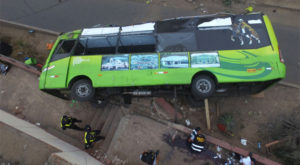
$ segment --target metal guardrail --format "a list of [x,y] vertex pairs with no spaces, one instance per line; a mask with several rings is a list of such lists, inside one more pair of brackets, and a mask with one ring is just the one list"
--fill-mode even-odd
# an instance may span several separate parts
[[31,66],[24,64],[24,63],[10,57],[5,56],[1,54],[0,55],[0,60],[11,64],[20,68],[24,70],[32,73],[38,76],[40,76],[41,72],[35,68]]

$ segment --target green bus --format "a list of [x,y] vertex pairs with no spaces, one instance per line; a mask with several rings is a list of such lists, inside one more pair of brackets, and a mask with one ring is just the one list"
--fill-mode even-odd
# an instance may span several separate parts
[[251,93],[257,93],[285,77],[285,64],[280,52],[277,40],[269,18],[264,13],[251,13],[238,15],[224,14],[218,14],[201,16],[183,17],[127,26],[112,26],[88,28],[61,34],[57,39],[44,66],[40,77],[39,88],[44,91],[63,98],[64,91],[69,91],[71,98],[80,101],[86,101],[104,93],[109,94],[150,95],[152,90],[171,89],[178,87],[197,100],[209,97],[218,92],[226,91],[233,88],[240,90],[245,90]]

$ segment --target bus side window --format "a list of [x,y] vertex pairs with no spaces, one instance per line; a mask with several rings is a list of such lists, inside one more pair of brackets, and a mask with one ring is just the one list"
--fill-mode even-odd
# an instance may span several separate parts
[[91,37],[87,39],[87,46],[85,52],[86,55],[93,55],[110,54],[115,54],[115,52],[117,41],[117,36],[108,36],[104,37]]
[[75,40],[69,40],[63,41],[62,39],[58,45],[56,50],[52,56],[50,62],[54,61],[70,56],[71,51],[74,46],[75,42]]
[[156,47],[156,41],[154,36],[152,35],[154,34],[131,34],[125,35],[125,34],[120,36],[120,42],[118,46],[118,52],[121,53],[136,53],[157,52],[155,51]]
[[67,41],[64,41],[63,43],[56,53],[57,54],[65,54],[70,53],[74,45],[75,41],[76,40],[71,40]]
[[76,46],[74,53],[74,55],[84,55],[85,53],[86,46],[87,40],[86,38],[83,38],[79,40]]

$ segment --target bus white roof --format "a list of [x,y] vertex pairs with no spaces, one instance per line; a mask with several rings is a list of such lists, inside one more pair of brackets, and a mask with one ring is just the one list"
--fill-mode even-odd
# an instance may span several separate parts
[[133,25],[122,27],[122,29],[121,33],[128,33],[135,32],[148,31],[152,31],[150,32],[154,31],[154,27],[155,23],[143,23],[145,24]]
[[[111,34],[115,34],[119,33],[119,31],[120,27],[102,27],[98,28],[87,28],[83,29],[82,34],[80,35],[85,36],[104,35]],[[134,25],[126,26],[122,27],[121,33],[128,33],[141,32],[145,32],[150,31],[148,32],[153,32],[154,30],[155,23],[143,23],[145,24]]]
[[81,36],[82,34],[82,36],[89,35],[101,35],[110,34],[114,34],[119,32],[119,27],[103,27],[99,28],[89,28],[83,29]]
[[204,22],[198,25],[198,28],[206,27],[210,27],[223,26],[231,26],[232,24],[231,18],[229,17],[225,18],[216,18],[208,22]]

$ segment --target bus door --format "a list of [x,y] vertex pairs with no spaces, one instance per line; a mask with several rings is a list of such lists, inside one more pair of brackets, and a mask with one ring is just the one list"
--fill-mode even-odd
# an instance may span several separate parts
[[57,47],[50,59],[46,68],[46,79],[45,88],[66,88],[66,82],[67,78],[71,52],[73,49],[76,40],[61,40],[57,46]]

